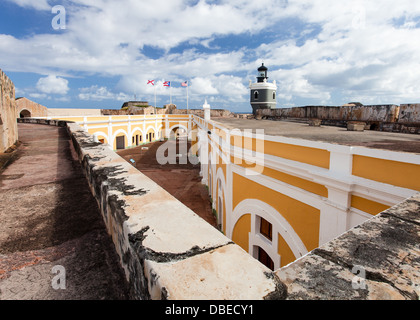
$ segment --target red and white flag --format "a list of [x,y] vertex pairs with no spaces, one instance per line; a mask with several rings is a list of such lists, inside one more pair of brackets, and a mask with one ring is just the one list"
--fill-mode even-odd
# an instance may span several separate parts
[[148,80],[147,84],[149,84],[154,85],[154,81],[156,80]]

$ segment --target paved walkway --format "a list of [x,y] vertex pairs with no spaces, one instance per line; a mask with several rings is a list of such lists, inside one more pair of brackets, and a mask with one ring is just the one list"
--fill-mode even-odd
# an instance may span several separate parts
[[[65,300],[127,299],[128,295],[125,279],[112,243],[107,233],[95,200],[91,194],[65,128],[32,124],[18,124],[19,139],[22,143],[16,152],[14,161],[0,173],[0,300],[21,299]],[[66,280],[59,283],[58,278]]]

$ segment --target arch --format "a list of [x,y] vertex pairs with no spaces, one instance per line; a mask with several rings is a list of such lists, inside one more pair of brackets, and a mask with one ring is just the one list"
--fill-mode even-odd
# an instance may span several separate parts
[[125,148],[128,144],[129,135],[128,134],[124,129],[118,129],[112,136],[112,144],[111,144],[114,150],[118,148],[116,139],[118,135],[122,133],[125,136],[124,141],[126,140],[127,140],[127,144],[124,142],[124,146]]
[[[168,138],[172,138],[173,137],[177,138],[175,129],[181,129],[185,130],[185,133],[188,134],[188,128],[185,126],[181,124],[176,124],[169,128],[169,129],[166,134]],[[174,135],[172,135],[172,132],[174,132]]]
[[31,113],[30,111],[26,109],[22,109],[20,112],[19,116],[21,117],[19,118],[29,118],[31,117]]
[[[144,134],[142,129],[138,127],[136,127],[131,131],[131,135],[132,139],[134,139],[134,142],[132,142],[132,145],[138,146],[139,145],[143,142],[143,138]],[[138,132],[140,133],[140,137],[138,138],[136,134],[136,132]],[[134,138],[135,136],[137,138]]]
[[[157,135],[156,128],[154,126],[151,126],[147,127],[145,131],[146,131],[145,138],[145,142],[152,142],[154,138],[155,140],[156,138],[156,133]],[[153,135],[151,134],[152,132],[153,134]]]
[[259,94],[259,92],[258,91],[254,91],[254,100],[258,100]]
[[[292,227],[282,215],[278,211],[268,204],[262,201],[255,199],[245,199],[236,206],[232,213],[233,225],[245,214],[251,214],[251,230],[249,234],[249,244],[248,251],[252,256],[257,257],[258,251],[258,247],[261,247],[270,257],[274,262],[275,269],[276,268],[280,267],[280,256],[278,253],[278,235],[281,236],[292,252],[295,258],[299,258],[308,252],[308,251],[304,244]],[[272,241],[266,240],[259,233],[259,218],[263,218],[272,224],[273,232],[273,237]],[[232,235],[235,231],[233,226],[232,230],[229,230],[228,236]]]
[[99,131],[97,131],[92,134],[94,138],[95,140],[95,137],[98,141],[102,140],[99,138],[102,137],[104,138],[104,143],[109,143],[109,139],[108,135],[103,132]]

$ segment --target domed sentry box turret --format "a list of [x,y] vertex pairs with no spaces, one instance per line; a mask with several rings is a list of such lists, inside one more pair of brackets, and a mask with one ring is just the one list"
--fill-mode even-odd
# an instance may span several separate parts
[[256,83],[250,83],[250,102],[253,110],[253,114],[256,115],[256,111],[259,109],[265,109],[269,108],[271,109],[276,107],[276,91],[277,89],[276,82],[270,83],[267,81],[268,77],[268,69],[263,63],[258,69],[258,75]]

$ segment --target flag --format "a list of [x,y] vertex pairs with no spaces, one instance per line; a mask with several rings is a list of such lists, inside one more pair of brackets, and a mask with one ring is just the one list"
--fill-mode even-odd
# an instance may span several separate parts
[[182,81],[181,86],[186,87],[188,86],[188,82],[186,81],[184,82],[183,83]]
[[170,81],[165,81],[163,84],[163,86],[171,87],[170,86]]
[[154,81],[156,80],[148,80],[147,84],[151,84],[154,85]]

